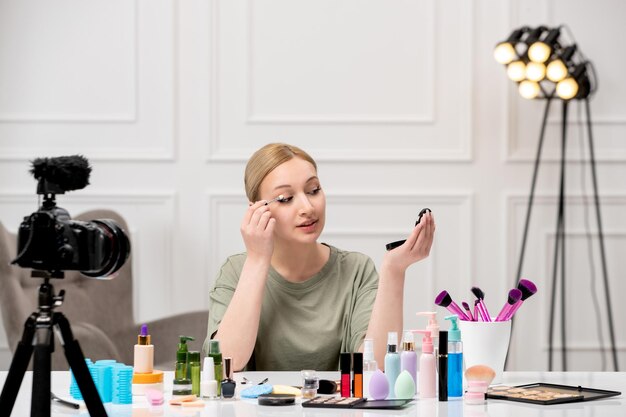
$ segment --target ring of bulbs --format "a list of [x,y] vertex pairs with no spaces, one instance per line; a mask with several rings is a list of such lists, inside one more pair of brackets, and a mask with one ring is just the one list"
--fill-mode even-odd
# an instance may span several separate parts
[[577,49],[576,43],[566,46],[561,42],[561,27],[551,28],[541,26],[536,28],[524,27],[514,30],[506,40],[497,44],[494,50],[494,57],[497,62],[505,65],[508,77],[518,83],[518,90],[521,96],[527,99],[546,98],[556,96],[564,100],[587,98],[592,92],[590,79],[587,67],[589,62],[579,58],[580,53]]

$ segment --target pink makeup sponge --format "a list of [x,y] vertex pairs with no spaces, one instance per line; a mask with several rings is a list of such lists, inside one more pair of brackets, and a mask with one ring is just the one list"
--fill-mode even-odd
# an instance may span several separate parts
[[369,385],[369,396],[376,400],[381,400],[386,399],[389,394],[389,384],[387,379],[384,373],[380,370],[376,370],[372,376]]

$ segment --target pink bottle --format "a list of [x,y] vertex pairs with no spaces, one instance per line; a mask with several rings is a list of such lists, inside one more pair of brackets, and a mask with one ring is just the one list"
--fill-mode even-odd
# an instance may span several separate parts
[[436,386],[437,382],[436,373],[436,361],[433,352],[433,345],[430,330],[416,330],[423,335],[422,346],[422,353],[420,356],[420,369],[419,376],[420,398],[424,399],[429,398],[436,398]]

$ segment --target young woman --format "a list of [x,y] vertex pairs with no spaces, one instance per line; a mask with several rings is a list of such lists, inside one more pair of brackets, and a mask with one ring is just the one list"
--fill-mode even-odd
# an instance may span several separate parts
[[325,224],[326,201],[314,160],[303,150],[287,144],[276,143],[266,145],[253,154],[247,164],[244,181],[249,205],[241,224],[241,231],[247,252],[229,257],[222,266],[210,295],[211,300],[206,347],[209,339],[219,339],[222,355],[232,357],[234,370],[338,370],[340,352],[362,351],[363,338],[374,338],[376,360],[381,368],[386,350],[387,332],[396,331],[401,338],[403,322],[403,299],[405,272],[410,265],[428,256],[432,244],[435,227],[431,213],[426,213],[403,245],[385,253],[379,276],[371,259],[363,254],[345,251],[317,241]]

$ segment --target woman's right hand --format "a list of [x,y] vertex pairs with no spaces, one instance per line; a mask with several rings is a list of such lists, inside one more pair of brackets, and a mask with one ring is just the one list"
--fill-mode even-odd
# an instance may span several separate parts
[[240,229],[246,248],[248,257],[255,257],[270,260],[273,252],[273,233],[276,220],[271,217],[269,206],[265,205],[265,201],[263,200],[250,205],[243,218]]

